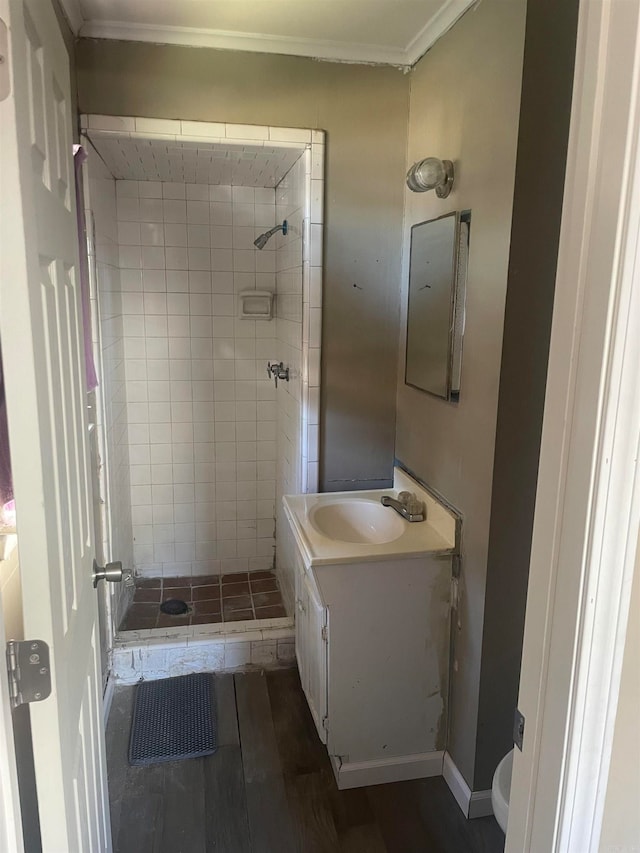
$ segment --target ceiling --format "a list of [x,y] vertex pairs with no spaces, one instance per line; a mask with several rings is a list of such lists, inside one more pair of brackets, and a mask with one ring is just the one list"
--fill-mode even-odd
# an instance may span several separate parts
[[89,137],[115,179],[161,181],[232,186],[275,187],[303,153],[303,149],[199,142],[187,142],[129,138],[111,133],[102,134],[98,131],[88,131]]
[[379,63],[410,66],[478,0],[61,0],[74,32],[82,37],[109,38],[305,56],[330,60]]

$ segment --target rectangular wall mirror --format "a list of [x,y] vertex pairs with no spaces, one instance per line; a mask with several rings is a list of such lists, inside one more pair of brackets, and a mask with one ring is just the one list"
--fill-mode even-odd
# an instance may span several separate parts
[[405,383],[447,400],[459,399],[464,325],[464,308],[469,238],[470,214],[454,212],[439,218],[413,225],[411,234]]

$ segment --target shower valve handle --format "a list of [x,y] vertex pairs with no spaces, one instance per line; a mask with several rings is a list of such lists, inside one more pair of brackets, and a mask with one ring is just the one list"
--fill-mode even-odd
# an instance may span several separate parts
[[283,362],[275,363],[268,362],[267,369],[267,375],[271,378],[272,375],[277,389],[278,379],[282,380],[289,381],[289,367],[285,368]]

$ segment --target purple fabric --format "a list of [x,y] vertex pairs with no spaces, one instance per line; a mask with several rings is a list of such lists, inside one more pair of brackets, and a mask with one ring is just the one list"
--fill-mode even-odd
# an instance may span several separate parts
[[10,453],[5,392],[2,362],[2,357],[0,352],[0,507],[13,499],[13,488]]
[[94,390],[98,385],[98,380],[95,365],[92,340],[89,275],[88,265],[86,224],[82,186],[82,166],[88,156],[81,145],[74,145],[74,157],[76,192],[76,204],[80,262],[79,266],[82,309],[86,384],[87,392]]

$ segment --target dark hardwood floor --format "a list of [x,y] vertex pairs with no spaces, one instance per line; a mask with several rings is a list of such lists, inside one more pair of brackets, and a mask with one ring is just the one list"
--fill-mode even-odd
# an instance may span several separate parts
[[295,669],[218,676],[216,680],[219,748],[215,756],[134,768],[128,765],[127,752],[135,687],[119,688],[115,695],[107,729],[107,745],[113,836],[115,853],[352,853],[501,853],[505,840],[493,817],[466,821],[441,777],[338,792],[324,745],[319,741]]

